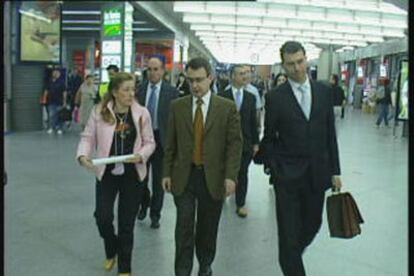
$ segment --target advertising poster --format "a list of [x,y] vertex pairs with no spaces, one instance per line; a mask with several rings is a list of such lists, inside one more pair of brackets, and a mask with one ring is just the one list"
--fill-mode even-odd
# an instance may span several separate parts
[[401,66],[399,84],[399,98],[397,110],[398,110],[398,119],[401,120],[408,120],[408,95],[409,91],[408,86],[408,60],[407,62],[406,60],[401,62]]
[[19,9],[20,19],[20,60],[24,62],[37,62],[58,63],[60,62],[61,44],[61,5],[54,1],[23,1]]

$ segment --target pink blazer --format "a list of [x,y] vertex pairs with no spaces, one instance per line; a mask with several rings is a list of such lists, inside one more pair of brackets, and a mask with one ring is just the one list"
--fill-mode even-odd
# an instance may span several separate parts
[[[81,156],[85,156],[91,158],[93,153],[97,153],[93,157],[100,158],[109,157],[111,147],[114,135],[116,124],[110,124],[104,121],[101,116],[100,113],[102,106],[98,105],[92,110],[86,126],[84,130],[81,134],[81,138],[78,147],[76,156],[77,160]],[[141,181],[146,177],[147,171],[146,162],[155,149],[155,144],[150,115],[147,109],[135,102],[131,106],[131,111],[137,134],[134,146],[133,153],[142,155],[143,162],[135,164],[139,179]],[[99,165],[95,172],[97,179],[101,180],[105,171],[106,165]],[[113,102],[109,102],[108,107],[113,116],[115,117],[113,110]]]

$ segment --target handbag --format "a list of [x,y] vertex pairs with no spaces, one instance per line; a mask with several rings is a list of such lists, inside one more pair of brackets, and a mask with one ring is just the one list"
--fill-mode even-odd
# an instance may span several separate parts
[[73,110],[73,120],[75,123],[79,123],[80,121],[80,114],[79,107],[75,106]]
[[59,111],[58,112],[58,117],[61,122],[71,121],[72,119],[72,113],[68,107],[64,107]]
[[334,193],[327,198],[327,215],[329,227],[330,236],[338,238],[352,238],[357,235],[361,234],[361,230],[360,225],[364,222],[360,212],[354,199],[349,192],[345,192],[341,193]]

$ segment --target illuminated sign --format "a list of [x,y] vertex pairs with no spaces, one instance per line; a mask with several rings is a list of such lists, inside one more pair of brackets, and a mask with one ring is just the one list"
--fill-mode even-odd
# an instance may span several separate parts
[[102,44],[102,52],[105,54],[120,54],[121,52],[121,41],[119,40],[113,40],[111,41],[103,41]]
[[380,65],[380,77],[387,77],[386,66],[384,65]]
[[363,68],[359,66],[357,69],[357,77],[359,78],[363,78],[364,74],[363,73]]
[[104,29],[104,36],[109,37],[122,35],[123,24],[122,23],[122,8],[120,7],[118,8],[112,8],[104,10],[104,19],[103,23]]

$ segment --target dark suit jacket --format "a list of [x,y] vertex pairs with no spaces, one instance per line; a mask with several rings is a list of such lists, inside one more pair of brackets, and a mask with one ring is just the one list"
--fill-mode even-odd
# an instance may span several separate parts
[[[217,200],[223,200],[225,197],[225,192],[224,179],[231,179],[236,182],[241,161],[242,145],[242,140],[239,114],[234,103],[221,97],[217,96],[212,93],[208,112],[204,129],[205,133],[204,137],[203,158],[207,187],[212,197]],[[183,193],[188,183],[192,165],[192,161],[194,146],[194,137],[192,109],[192,95],[188,95],[180,98],[172,102],[168,126],[168,133],[164,155],[163,172],[163,177],[171,177],[172,183],[172,194],[177,195]]]
[[289,81],[271,91],[267,99],[265,109],[265,122],[264,135],[261,145],[266,158],[271,168],[273,176],[276,181],[276,185],[295,185],[297,179],[301,176],[310,168],[312,179],[312,186],[317,189],[322,190],[332,187],[331,175],[340,175],[340,168],[333,112],[331,88],[320,83],[311,81],[312,101],[310,120],[308,121],[295,97]]
[[[178,91],[172,86],[168,82],[162,81],[160,92],[158,100],[158,108],[157,112],[158,118],[158,125],[160,138],[162,147],[165,148],[165,143],[166,137],[169,112],[170,105],[171,101],[178,97]],[[138,91],[136,97],[139,103],[143,106],[145,106],[147,93],[148,83],[148,80],[139,86]]]
[[[239,109],[240,116],[242,133],[243,137],[243,151],[252,154],[253,152],[253,145],[260,143],[259,142],[259,136],[257,124],[256,113],[256,98],[250,93],[243,89],[243,99],[240,110]],[[218,95],[229,99],[235,101],[234,96],[233,98],[232,87],[223,92],[219,92]]]

